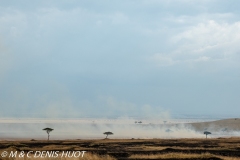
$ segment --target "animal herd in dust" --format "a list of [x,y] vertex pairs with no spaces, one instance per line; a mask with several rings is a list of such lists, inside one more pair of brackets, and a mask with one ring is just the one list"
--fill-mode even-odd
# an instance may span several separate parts
[[[50,132],[51,132],[55,129],[49,128],[45,128],[42,130],[46,131],[46,132],[48,135],[48,140],[49,142]],[[110,135],[113,135],[113,133],[109,131],[107,132],[102,133],[106,135],[105,139],[108,139],[106,138]],[[204,133],[206,136],[207,139],[207,135],[211,134],[212,133],[208,131],[204,131]]]

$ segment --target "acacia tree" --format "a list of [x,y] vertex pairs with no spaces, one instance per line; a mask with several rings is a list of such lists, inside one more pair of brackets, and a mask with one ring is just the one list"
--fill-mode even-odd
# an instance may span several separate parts
[[45,130],[47,132],[48,136],[48,140],[49,142],[50,132],[54,130],[55,129],[49,128],[45,128],[42,130]]
[[207,139],[207,135],[212,133],[208,131],[204,131],[204,133],[206,136]]
[[106,132],[102,133],[106,135],[106,137],[107,139],[108,135],[113,135],[113,133],[108,131],[109,132]]

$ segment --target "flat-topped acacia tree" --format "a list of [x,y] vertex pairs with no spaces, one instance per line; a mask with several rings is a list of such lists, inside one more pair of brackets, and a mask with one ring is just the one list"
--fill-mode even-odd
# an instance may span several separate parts
[[212,133],[208,131],[204,131],[204,133],[206,136],[207,139],[207,135]]
[[55,129],[49,128],[45,128],[42,130],[45,130],[47,132],[48,136],[48,140],[49,142],[50,132],[54,130]]
[[106,140],[108,136],[109,135],[113,135],[113,133],[108,131],[109,132],[106,132],[102,133],[106,135]]

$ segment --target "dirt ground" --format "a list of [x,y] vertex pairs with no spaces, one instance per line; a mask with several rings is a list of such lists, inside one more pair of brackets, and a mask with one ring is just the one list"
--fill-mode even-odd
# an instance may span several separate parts
[[[240,159],[240,138],[236,137],[230,138],[218,138],[214,139],[210,138],[206,139],[112,139],[90,140],[57,140],[51,141],[35,140],[13,141],[0,141],[0,152],[6,150],[27,151],[71,151],[76,150],[87,151],[86,154],[91,153],[101,155],[109,155],[117,159],[125,160],[132,159],[170,159],[168,158],[147,158],[144,156],[153,155],[161,155],[169,153],[174,154],[201,154],[210,153],[211,156],[207,158],[200,158],[203,159],[226,159],[224,158],[218,158],[218,156],[227,157],[232,157],[236,159]],[[174,159],[201,159],[199,158],[179,158]]]

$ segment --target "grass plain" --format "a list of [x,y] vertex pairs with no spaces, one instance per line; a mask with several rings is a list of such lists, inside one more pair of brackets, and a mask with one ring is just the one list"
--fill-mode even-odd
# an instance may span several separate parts
[[[94,139],[90,140],[84,139],[62,140],[36,140],[32,139],[26,140],[17,139],[5,140],[1,137],[0,144],[0,160],[25,160],[29,159],[40,160],[109,160],[173,160],[240,160],[240,137],[225,137],[211,138],[211,136],[208,138],[193,138],[159,139],[133,139]],[[231,118],[233,119],[228,119],[209,122],[195,123],[184,124],[185,126],[189,126],[195,130],[203,133],[206,129],[217,133],[218,131],[227,132],[234,136],[234,133],[239,133],[240,127],[240,118]],[[1,154],[5,151],[9,152],[14,151],[27,153],[30,151],[36,152],[37,151],[57,151],[61,152],[72,151],[86,151],[83,157],[73,158],[66,157],[48,158],[50,157],[42,158],[26,158],[28,157],[3,158]],[[2,126],[9,126],[9,122],[2,121]],[[170,126],[176,124],[168,124]]]
[[[48,142],[44,140],[4,141],[0,141],[0,154],[4,151],[23,151],[26,153],[30,151],[86,151],[84,157],[74,158],[33,158],[36,160],[54,160],[76,160],[78,159],[85,160],[144,160],[149,159],[154,160],[158,159],[165,160],[198,160],[196,159],[205,160],[235,160],[240,159],[240,138],[236,137],[229,138],[219,138],[197,139],[111,139],[89,140],[53,140]],[[4,158],[0,157],[0,159],[5,160],[23,160],[30,159],[26,157],[20,158]]]

